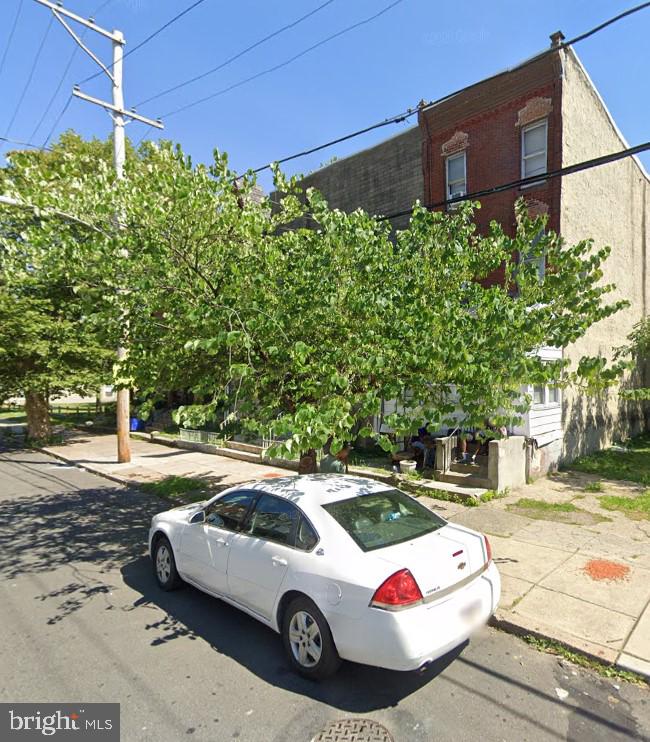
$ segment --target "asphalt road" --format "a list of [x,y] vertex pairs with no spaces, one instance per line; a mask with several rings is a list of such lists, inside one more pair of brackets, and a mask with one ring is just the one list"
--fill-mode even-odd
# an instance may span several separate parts
[[650,738],[650,692],[561,663],[556,657],[536,652],[516,638],[488,628],[424,675],[395,673],[346,663],[336,677],[319,685],[302,679],[289,671],[278,636],[246,615],[189,587],[170,594],[157,590],[146,554],[146,537],[150,516],[166,507],[165,503],[33,452],[3,451],[0,460],[0,701],[120,702],[123,740],[238,740],[242,742],[308,742],[331,720],[364,716],[384,724],[397,742],[482,740],[583,740],[591,742]]

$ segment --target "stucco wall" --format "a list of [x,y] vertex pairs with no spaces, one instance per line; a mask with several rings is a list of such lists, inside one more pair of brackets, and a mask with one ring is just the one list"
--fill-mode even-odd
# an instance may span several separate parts
[[[631,157],[562,178],[560,228],[562,236],[569,244],[591,236],[597,246],[610,245],[613,252],[604,267],[603,283],[616,283],[616,291],[610,295],[612,299],[626,298],[630,303],[630,307],[593,326],[582,339],[564,351],[574,365],[582,355],[602,355],[611,359],[613,348],[624,343],[634,324],[646,314],[649,287],[647,258],[648,242],[648,209],[650,205],[650,187],[642,169]],[[570,50],[563,52],[562,120],[563,166],[624,149],[626,145],[574,52]],[[564,441],[562,459],[567,460],[609,444],[616,439],[644,430],[646,411],[642,405],[623,402],[617,392],[610,392],[601,399],[588,399],[567,388],[564,393],[563,410]]]
[[[305,177],[301,183],[302,187],[315,187],[325,196],[331,207],[349,211],[361,208],[373,215],[384,215],[410,209],[416,200],[422,201],[424,194],[420,128],[415,126],[367,149],[335,162]],[[408,216],[394,221],[394,226],[401,228],[408,224]]]

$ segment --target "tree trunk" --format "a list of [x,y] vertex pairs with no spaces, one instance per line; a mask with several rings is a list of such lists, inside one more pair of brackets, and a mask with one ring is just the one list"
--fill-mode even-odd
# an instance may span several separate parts
[[47,440],[51,435],[51,427],[50,422],[47,396],[43,393],[38,391],[27,391],[25,395],[25,407],[27,418],[27,439],[38,441]]
[[301,452],[298,471],[299,475],[317,473],[318,469],[317,462],[317,457],[315,449],[309,449],[308,451]]

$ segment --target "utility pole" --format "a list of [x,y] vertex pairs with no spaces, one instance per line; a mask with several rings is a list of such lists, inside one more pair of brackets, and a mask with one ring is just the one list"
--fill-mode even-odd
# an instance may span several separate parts
[[[123,50],[125,42],[122,32],[118,30],[109,31],[96,25],[93,19],[85,19],[78,15],[49,0],[36,0],[36,2],[50,9],[55,17],[80,47],[102,70],[112,82],[112,104],[82,93],[76,85],[72,91],[75,96],[106,109],[113,120],[113,159],[117,179],[122,179],[125,159],[125,118],[142,122],[159,129],[164,128],[160,120],[154,120],[138,115],[134,110],[128,111],[124,109],[123,76]],[[118,463],[127,463],[131,460],[129,431],[130,423],[130,391],[127,387],[117,390],[117,453]],[[110,69],[88,48],[66,21],[64,16],[96,32],[112,41],[113,61]],[[127,357],[127,350],[123,341],[117,349],[117,362],[121,362]],[[128,326],[128,321],[125,313],[123,323],[123,338],[125,342]],[[116,224],[119,229],[122,221],[120,214],[115,214]],[[129,257],[126,251],[123,257]]]

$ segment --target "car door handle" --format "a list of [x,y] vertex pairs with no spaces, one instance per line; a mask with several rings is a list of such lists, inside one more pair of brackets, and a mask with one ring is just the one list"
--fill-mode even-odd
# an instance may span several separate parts
[[229,542],[224,538],[220,537],[215,539],[216,543],[217,543],[222,546],[227,547],[229,546]]
[[274,566],[287,566],[288,564],[287,560],[283,558],[275,556],[273,556],[271,560]]

